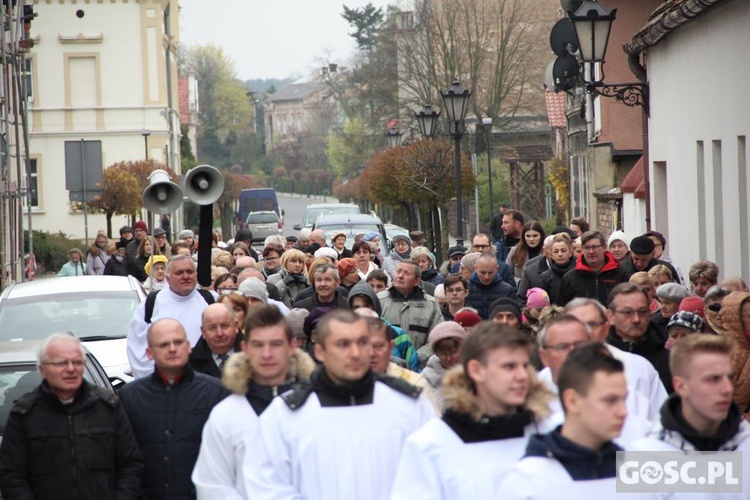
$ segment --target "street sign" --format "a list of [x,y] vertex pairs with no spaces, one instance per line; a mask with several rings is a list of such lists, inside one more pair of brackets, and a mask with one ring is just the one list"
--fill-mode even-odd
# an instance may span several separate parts
[[102,142],[98,140],[92,141],[78,140],[80,141],[65,141],[65,159],[66,189],[70,191],[69,196],[70,201],[93,201],[100,197],[103,184],[102,155]]

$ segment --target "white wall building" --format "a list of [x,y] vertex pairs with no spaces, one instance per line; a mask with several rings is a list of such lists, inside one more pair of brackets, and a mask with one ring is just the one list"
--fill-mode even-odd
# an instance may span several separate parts
[[[686,273],[693,262],[703,258],[716,262],[721,270],[721,277],[741,276],[747,281],[750,277],[750,214],[748,204],[748,140],[750,133],[750,99],[744,87],[750,79],[750,3],[745,0],[710,0],[666,3],[652,15],[650,22],[637,33],[626,49],[632,53],[642,50],[646,52],[648,76],[650,85],[649,166],[651,186],[652,227],[664,233],[668,241],[667,251]],[[682,12],[690,6],[692,12]]]
[[[84,213],[71,210],[65,185],[64,142],[82,140],[102,140],[103,167],[121,161],[145,159],[147,149],[149,158],[164,162],[179,174],[179,126],[176,60],[179,15],[177,0],[114,0],[103,2],[64,0],[34,0],[34,7],[39,16],[33,21],[31,34],[36,43],[30,54],[33,88],[29,101],[32,183],[37,189],[33,205],[33,229],[55,232],[60,231],[77,238],[84,237]],[[89,238],[105,227],[104,215],[88,215]],[[117,229],[126,223],[126,218],[115,216],[113,220],[113,237],[118,238]],[[165,28],[165,11],[169,16],[169,37]],[[167,68],[167,49],[171,50],[171,67]],[[143,132],[150,131],[146,142]]]

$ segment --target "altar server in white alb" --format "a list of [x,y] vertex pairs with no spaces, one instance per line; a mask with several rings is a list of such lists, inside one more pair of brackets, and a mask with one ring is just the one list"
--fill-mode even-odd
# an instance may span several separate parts
[[312,374],[310,383],[296,385],[294,389],[276,398],[261,416],[256,448],[247,451],[243,472],[247,483],[248,498],[256,499],[288,499],[293,498],[359,500],[387,498],[391,492],[402,447],[407,437],[435,415],[433,407],[419,389],[402,380],[382,375],[376,375],[370,370],[371,336],[367,321],[349,310],[338,309],[330,312],[319,322],[316,332],[315,357],[324,364]]
[[447,372],[443,385],[445,411],[442,418],[434,418],[408,438],[402,454],[391,499],[483,499],[496,498],[500,483],[508,469],[520,460],[524,454],[530,435],[550,431],[539,425],[550,412],[548,405],[553,396],[536,377],[530,363],[530,340],[516,329],[498,323],[484,322],[474,328],[465,339],[461,348],[461,365]]
[[222,375],[223,385],[233,392],[213,409],[203,429],[201,448],[192,476],[198,497],[204,500],[237,500],[247,498],[242,470],[246,451],[255,453],[257,445],[253,438],[259,424],[259,417],[272,401],[275,396],[288,390],[298,381],[308,379],[316,365],[310,356],[297,348],[291,327],[277,307],[263,304],[253,308],[244,325],[245,339],[242,344],[243,352],[233,354],[227,362]]
[[572,351],[561,368],[558,384],[566,421],[551,433],[531,436],[524,458],[509,470],[497,492],[496,498],[511,499],[605,499],[614,498],[616,493],[616,452],[623,450],[612,441],[621,433],[627,414],[625,399],[628,391],[622,363],[612,357],[602,343],[594,342],[577,347]]

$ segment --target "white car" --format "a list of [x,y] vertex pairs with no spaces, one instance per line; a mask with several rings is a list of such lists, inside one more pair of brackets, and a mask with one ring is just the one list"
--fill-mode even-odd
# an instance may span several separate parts
[[0,342],[21,342],[42,340],[52,333],[69,331],[79,338],[101,364],[114,384],[131,382],[133,378],[127,357],[126,342],[128,327],[134,311],[146,296],[141,284],[134,277],[110,276],[77,276],[73,277],[53,277],[22,283],[11,284],[0,296]]

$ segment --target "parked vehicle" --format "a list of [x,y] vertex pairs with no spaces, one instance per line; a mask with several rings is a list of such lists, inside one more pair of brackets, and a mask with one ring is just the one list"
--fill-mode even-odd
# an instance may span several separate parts
[[264,241],[268,236],[277,235],[281,235],[283,231],[283,224],[281,219],[274,211],[264,211],[260,212],[251,212],[246,219],[245,228],[250,230],[253,235],[253,242],[260,241]]
[[408,229],[392,224],[384,224],[385,231],[388,239],[389,246],[394,237],[398,235],[410,236],[410,232]]
[[359,208],[356,204],[312,204],[307,206],[303,218],[303,224],[296,224],[292,227],[296,230],[299,230],[303,228],[312,228],[317,218],[322,215],[341,214],[360,214],[361,212]]
[[[41,377],[37,367],[37,351],[42,341],[23,341],[21,342],[0,342],[0,441],[10,412],[16,400],[21,396],[33,390],[41,381]],[[85,380],[94,385],[110,391],[117,390],[111,383],[107,374],[98,361],[89,350],[85,348],[85,364],[83,376]],[[118,382],[118,386],[122,384]]]
[[326,233],[327,242],[329,242],[334,233],[338,231],[342,231],[347,235],[346,247],[350,249],[354,243],[354,239],[357,234],[373,231],[377,232],[381,235],[380,240],[380,253],[384,256],[388,254],[385,228],[379,217],[366,214],[330,214],[319,216],[315,222],[313,229],[323,229]]
[[238,229],[244,229],[248,215],[252,212],[257,212],[274,211],[283,221],[283,211],[280,210],[276,193],[274,189],[269,188],[242,189],[239,200],[239,208],[237,216]]
[[77,276],[45,279],[12,284],[0,295],[0,341],[14,342],[40,341],[52,333],[69,331],[76,335],[101,363],[112,381],[126,383],[133,380],[126,352],[126,339],[129,325],[134,311],[145,298],[145,293],[140,283],[134,277],[110,276]]

